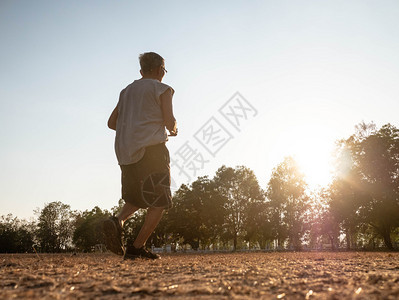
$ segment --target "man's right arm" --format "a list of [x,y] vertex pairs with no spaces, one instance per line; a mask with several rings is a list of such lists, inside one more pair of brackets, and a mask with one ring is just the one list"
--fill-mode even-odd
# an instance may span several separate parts
[[173,114],[172,97],[173,97],[172,92],[173,91],[169,88],[160,96],[162,112],[163,114],[164,123],[171,135],[175,135],[177,134],[176,121]]

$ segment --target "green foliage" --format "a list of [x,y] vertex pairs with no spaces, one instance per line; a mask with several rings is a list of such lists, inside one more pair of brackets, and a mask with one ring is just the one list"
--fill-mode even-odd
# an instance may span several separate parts
[[103,238],[101,230],[100,231],[101,221],[110,214],[106,211],[103,211],[97,206],[90,211],[87,210],[82,213],[76,215],[75,224],[75,229],[73,233],[73,242],[77,249],[81,251],[88,252],[93,251],[93,247],[97,244],[103,243]]
[[72,238],[74,230],[74,215],[69,206],[58,201],[47,204],[42,210],[37,210],[37,214],[39,215],[37,227],[37,237],[41,252],[59,252],[66,251],[72,247]]
[[169,223],[167,228],[176,241],[180,239],[184,243],[190,244],[193,249],[198,249],[200,245],[206,247],[215,242],[220,235],[222,231],[224,212],[224,198],[218,192],[214,182],[205,177],[200,177],[189,186],[182,185],[174,195],[174,207],[168,211],[167,219]]
[[34,224],[19,220],[17,217],[13,217],[10,213],[6,216],[1,216],[0,225],[0,253],[19,253],[32,252],[33,250],[32,246],[34,245]]
[[134,241],[140,230],[140,229],[144,222],[146,214],[146,210],[140,210],[134,214],[124,225],[124,236],[127,244],[133,244]]
[[309,211],[309,220],[307,221],[309,225],[309,246],[312,248],[323,249],[323,245],[327,244],[331,245],[331,249],[334,250],[340,246],[340,242],[339,238],[341,231],[339,224],[329,205],[329,195],[327,189],[322,189],[313,192],[310,198],[311,204],[310,202],[311,208]]
[[[399,226],[399,130],[390,124],[383,125],[381,129],[377,130],[374,124],[361,123],[357,127],[357,132],[346,140],[340,141],[339,159],[337,177],[330,189],[331,199],[330,206],[332,211],[339,221],[346,234],[348,247],[354,246],[353,244],[357,239],[356,235],[362,226],[364,232],[373,232],[384,240],[385,247],[393,250],[392,235]],[[342,162],[346,162],[344,168]]]
[[293,158],[288,157],[273,170],[271,178],[269,182],[267,192],[271,213],[270,217],[273,228],[273,235],[277,240],[281,248],[288,237],[290,245],[298,251],[301,247],[301,239],[305,233],[305,226],[306,212],[309,207],[309,198],[305,191],[307,187],[304,177]]
[[273,240],[272,225],[270,219],[270,209],[269,204],[263,201],[258,201],[249,203],[246,213],[246,221],[244,225],[245,231],[244,239],[252,244],[258,244],[261,249],[265,249],[266,245],[269,241]]
[[[249,239],[254,235],[250,228],[247,232],[245,226],[252,226],[252,231],[257,218],[255,217],[253,213],[256,208],[263,208],[261,203],[264,203],[264,196],[253,171],[246,167],[242,166],[234,168],[223,166],[218,169],[214,178],[215,185],[219,193],[224,199],[224,222],[225,238],[233,239],[233,249],[237,249],[238,238]],[[258,224],[262,226],[267,226],[267,224]]]

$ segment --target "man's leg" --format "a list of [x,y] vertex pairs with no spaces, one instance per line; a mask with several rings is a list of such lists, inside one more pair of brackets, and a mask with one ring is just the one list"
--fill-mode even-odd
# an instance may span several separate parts
[[107,249],[108,249],[114,253],[120,255],[124,255],[125,251],[122,238],[123,232],[123,227],[124,223],[133,213],[140,208],[126,202],[122,209],[116,217],[112,216],[104,220],[102,224],[105,241]]
[[139,208],[127,202],[126,202],[123,207],[122,209],[116,216],[122,228],[127,219],[129,219]]
[[147,212],[145,220],[145,221],[136,239],[133,244],[134,248],[138,249],[145,245],[145,244],[147,240],[153,232],[159,223],[161,219],[163,214],[164,208],[155,207],[151,207],[147,209]]

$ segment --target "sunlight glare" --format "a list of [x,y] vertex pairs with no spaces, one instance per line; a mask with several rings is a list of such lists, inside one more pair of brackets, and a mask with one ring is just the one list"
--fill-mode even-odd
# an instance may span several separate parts
[[297,128],[281,135],[284,138],[280,138],[274,150],[279,157],[278,160],[281,162],[285,156],[292,156],[296,161],[302,173],[304,173],[305,179],[310,189],[327,186],[331,180],[332,172],[332,152],[334,148],[334,140],[331,140],[320,128],[320,132],[315,132],[315,130],[309,130],[309,128]]
[[331,179],[331,167],[329,162],[330,156],[327,149],[323,146],[315,145],[308,144],[308,147],[304,148],[299,148],[297,152],[293,156],[297,162],[301,170],[305,174],[305,179],[311,190],[319,186],[323,187],[324,186],[328,185]]

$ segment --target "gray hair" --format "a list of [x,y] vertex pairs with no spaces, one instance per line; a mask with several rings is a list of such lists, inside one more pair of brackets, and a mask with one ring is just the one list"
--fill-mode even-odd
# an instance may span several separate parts
[[147,53],[140,54],[139,59],[141,70],[144,73],[148,73],[157,68],[163,65],[164,65],[164,59],[158,54],[154,52],[145,52]]

